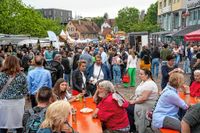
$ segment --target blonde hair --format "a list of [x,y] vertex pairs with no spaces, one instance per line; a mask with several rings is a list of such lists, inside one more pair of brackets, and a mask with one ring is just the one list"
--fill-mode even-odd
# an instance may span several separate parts
[[171,74],[169,78],[169,85],[175,88],[177,88],[181,87],[184,83],[184,75],[183,74],[178,72],[175,72]]
[[61,131],[61,129],[63,125],[66,121],[71,109],[69,102],[64,100],[61,100],[57,101],[53,103],[48,107],[46,112],[45,119],[41,125],[40,127],[43,128],[51,128],[53,132],[57,131],[57,132]]
[[98,86],[99,86],[105,89],[106,91],[111,92],[115,92],[114,85],[112,84],[113,83],[107,80],[104,80],[100,82],[99,81]]
[[129,49],[129,53],[133,58],[134,60],[135,58],[135,53],[133,49]]

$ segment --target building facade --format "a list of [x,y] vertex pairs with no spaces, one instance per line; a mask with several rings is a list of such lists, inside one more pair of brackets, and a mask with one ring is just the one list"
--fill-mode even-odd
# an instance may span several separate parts
[[66,28],[71,38],[72,37],[74,39],[93,39],[98,38],[100,32],[100,28],[98,27],[96,23],[89,21],[77,20],[73,20],[71,21],[67,24]]
[[176,31],[182,29],[184,27],[186,27],[186,19],[187,18],[183,17],[183,13],[184,15],[186,11],[186,0],[158,0],[158,22],[160,25],[162,29],[162,30],[167,31]]
[[200,24],[200,0],[187,0],[186,7],[188,12],[187,23],[188,26],[195,25],[196,25]]
[[71,19],[72,21],[72,11],[68,10],[58,9],[51,8],[47,9],[36,9],[42,13],[43,17],[54,20],[60,20],[60,23],[63,24],[67,24]]

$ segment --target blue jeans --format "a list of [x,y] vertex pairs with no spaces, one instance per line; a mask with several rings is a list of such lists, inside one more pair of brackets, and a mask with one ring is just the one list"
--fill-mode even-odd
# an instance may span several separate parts
[[158,78],[159,68],[159,58],[154,58],[152,61],[151,69],[153,77],[154,76],[156,76],[156,78]]
[[187,58],[184,63],[183,68],[185,73],[191,73],[190,64],[190,60]]
[[113,76],[114,84],[117,85],[115,84],[120,84],[121,82],[121,70],[119,65],[113,65],[113,70],[112,68],[113,72]]
[[178,54],[176,54],[175,64],[177,67],[180,61],[180,55]]

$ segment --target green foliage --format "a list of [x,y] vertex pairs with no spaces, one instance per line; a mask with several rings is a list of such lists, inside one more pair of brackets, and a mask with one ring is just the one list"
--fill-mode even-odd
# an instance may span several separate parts
[[25,5],[20,1],[22,0],[1,0],[0,3],[0,33],[11,34],[29,34],[32,36],[44,37],[47,36],[47,30],[53,30],[57,35],[62,28],[59,23],[58,21],[55,21],[48,19],[43,18],[40,12],[37,11],[32,8]]
[[158,24],[157,23],[157,3],[153,4],[152,4],[147,11],[147,13],[144,19],[145,20],[140,21],[139,18],[139,10],[133,7],[128,8],[128,7],[122,9],[118,11],[118,17],[116,19],[116,23],[120,31],[121,30],[127,32],[139,32],[143,31],[154,32],[158,31],[160,29]]
[[124,8],[118,11],[118,17],[114,20],[116,20],[116,23],[119,29],[126,32],[131,32],[130,26],[131,27],[133,25],[137,24],[139,20],[139,10],[133,7],[129,8],[128,7]]
[[98,17],[100,16],[96,17],[94,17],[93,16],[92,21],[95,22],[100,28],[101,26],[104,22],[104,17]]
[[156,4],[151,4],[147,11],[147,13],[145,17],[145,21],[150,22],[152,24],[157,24],[157,16],[158,2],[154,3]]

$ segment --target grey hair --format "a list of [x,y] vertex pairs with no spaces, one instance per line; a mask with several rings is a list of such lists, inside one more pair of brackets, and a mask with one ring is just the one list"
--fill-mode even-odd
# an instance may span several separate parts
[[107,80],[103,80],[105,81],[100,82],[98,85],[103,88],[107,91],[110,92],[115,92],[115,89],[113,84],[111,84],[113,83]]
[[196,70],[195,69],[194,74],[200,74],[200,70]]

